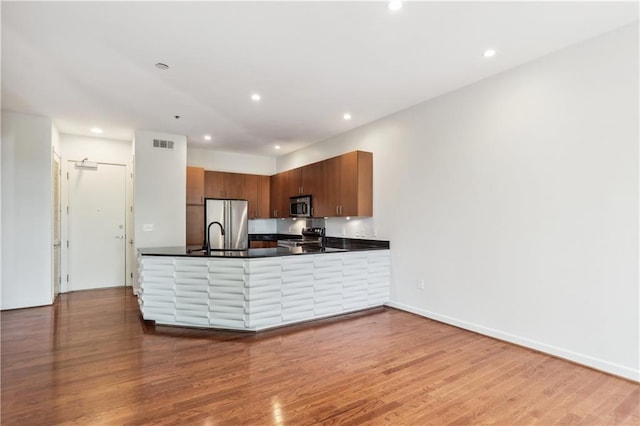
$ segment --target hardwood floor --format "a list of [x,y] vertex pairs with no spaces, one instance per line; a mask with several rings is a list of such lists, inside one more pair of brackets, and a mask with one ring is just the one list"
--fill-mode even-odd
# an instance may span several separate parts
[[383,308],[341,319],[312,323],[254,334],[153,326],[140,320],[136,299],[128,289],[106,289],[61,295],[54,306],[2,312],[1,337],[1,419],[3,425],[117,424],[200,425],[300,425],[325,424],[461,425],[480,424],[515,425],[541,424],[639,425],[640,385],[545,355],[390,308]]

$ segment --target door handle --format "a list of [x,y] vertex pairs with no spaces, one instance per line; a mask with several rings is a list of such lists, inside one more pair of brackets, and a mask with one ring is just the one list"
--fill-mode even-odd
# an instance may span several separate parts
[[118,239],[123,239],[125,238],[124,235],[118,235],[120,236],[116,236],[113,238]]

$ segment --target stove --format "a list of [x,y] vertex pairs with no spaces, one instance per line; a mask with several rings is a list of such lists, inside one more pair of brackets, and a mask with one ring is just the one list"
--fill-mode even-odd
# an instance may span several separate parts
[[315,247],[322,248],[326,245],[325,242],[325,228],[302,228],[302,239],[278,240],[278,246],[283,247]]

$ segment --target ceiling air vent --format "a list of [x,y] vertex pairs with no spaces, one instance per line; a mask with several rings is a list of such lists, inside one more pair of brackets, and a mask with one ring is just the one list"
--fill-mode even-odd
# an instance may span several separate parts
[[153,142],[153,147],[157,148],[170,149],[174,149],[174,142],[175,141],[154,139]]

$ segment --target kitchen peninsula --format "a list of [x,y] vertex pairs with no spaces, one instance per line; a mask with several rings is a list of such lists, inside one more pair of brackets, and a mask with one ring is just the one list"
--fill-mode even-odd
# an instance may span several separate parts
[[337,315],[383,305],[389,299],[390,277],[390,254],[388,241],[370,241],[351,244],[348,239],[336,239],[326,248],[285,247],[252,249],[241,251],[215,251],[209,256],[200,251],[189,252],[185,247],[140,249],[138,255],[138,281],[140,288],[139,301],[144,320],[153,320],[158,324],[254,331]]

